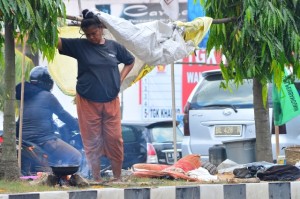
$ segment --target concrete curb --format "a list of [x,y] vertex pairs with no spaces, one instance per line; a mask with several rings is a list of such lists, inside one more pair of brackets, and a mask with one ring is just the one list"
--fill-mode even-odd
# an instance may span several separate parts
[[152,188],[128,188],[124,189],[116,188],[108,188],[74,191],[58,191],[34,193],[14,194],[0,194],[0,199],[300,199],[300,181],[295,182],[282,182],[260,183],[234,184],[203,184],[196,186],[171,186]]

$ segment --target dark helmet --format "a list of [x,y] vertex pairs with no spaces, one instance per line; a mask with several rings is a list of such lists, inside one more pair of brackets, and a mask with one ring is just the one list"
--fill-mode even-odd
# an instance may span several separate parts
[[35,66],[30,72],[30,83],[31,83],[45,90],[50,91],[53,87],[54,82],[53,81],[47,69],[47,67],[41,66]]

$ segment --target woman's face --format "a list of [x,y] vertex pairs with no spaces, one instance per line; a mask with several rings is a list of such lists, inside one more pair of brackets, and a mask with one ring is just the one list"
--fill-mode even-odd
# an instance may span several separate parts
[[103,34],[103,28],[101,28],[97,26],[91,26],[85,29],[83,29],[84,34],[85,33],[87,40],[93,43],[98,44],[101,42]]

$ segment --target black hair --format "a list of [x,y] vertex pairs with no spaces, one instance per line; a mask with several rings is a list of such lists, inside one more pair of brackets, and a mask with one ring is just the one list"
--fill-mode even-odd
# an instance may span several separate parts
[[100,28],[104,28],[104,25],[95,14],[87,9],[86,9],[82,11],[83,20],[81,22],[81,29],[83,30],[89,28],[91,26],[96,26]]

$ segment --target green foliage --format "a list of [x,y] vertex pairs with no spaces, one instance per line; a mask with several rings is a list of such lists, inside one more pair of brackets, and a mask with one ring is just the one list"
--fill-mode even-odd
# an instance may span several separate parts
[[[23,55],[21,52],[16,49],[15,51],[16,53],[16,58],[15,56],[16,62],[16,83],[17,83],[21,82],[22,78],[22,63]],[[28,79],[30,71],[34,66],[34,64],[30,58],[26,57],[25,56],[25,60],[24,65],[25,69],[24,73],[25,79]],[[3,98],[5,92],[4,89],[4,78],[0,78],[0,111],[3,111],[4,100],[4,96]],[[3,76],[5,69],[4,60],[0,61],[0,74]],[[1,51],[1,54],[3,54],[3,47],[0,51]]]
[[[56,49],[56,45],[58,41],[58,28],[61,21],[60,17],[65,17],[65,6],[62,0],[0,0],[0,32],[4,32],[4,20],[12,21],[15,28],[14,37],[21,42],[25,41],[25,37],[28,37],[27,46],[30,46],[33,53],[42,52],[44,57],[45,57],[49,60],[53,59]],[[20,52],[16,51],[16,81],[21,82],[21,64],[22,56]],[[0,53],[0,74],[4,75],[4,53]],[[4,95],[4,78],[0,78],[0,96]],[[25,66],[29,69],[33,67],[33,62],[26,57]],[[4,39],[4,35],[0,33],[0,48],[3,52]],[[3,110],[3,99],[0,97],[0,110]],[[28,73],[31,70],[27,70]]]
[[199,0],[205,8],[206,15],[215,19],[230,18],[237,18],[232,22],[224,24],[212,25],[208,42],[208,50],[213,48],[220,49],[226,57],[228,62],[228,66],[221,66],[222,71],[225,79],[233,78],[237,82],[241,82],[243,77],[251,78],[255,77],[261,82],[263,86],[272,80],[274,74],[275,83],[279,85],[282,81],[282,72],[285,66],[293,66],[294,74],[300,77],[299,61],[300,43],[299,29],[300,25],[298,22],[300,17],[300,6],[298,0],[282,0],[284,1],[270,0],[263,1],[259,0],[207,0],[204,2]]
[[[54,56],[58,39],[58,28],[60,20],[59,17],[65,17],[65,6],[62,0],[0,0],[0,21],[8,20],[14,22],[15,32],[15,37],[22,41],[23,41],[25,36],[28,35],[28,39],[27,43],[32,49],[33,53],[41,51],[48,60],[52,60]],[[4,40],[3,35],[0,35],[0,48],[3,47],[3,42]],[[0,31],[3,31],[3,26],[1,23]]]

